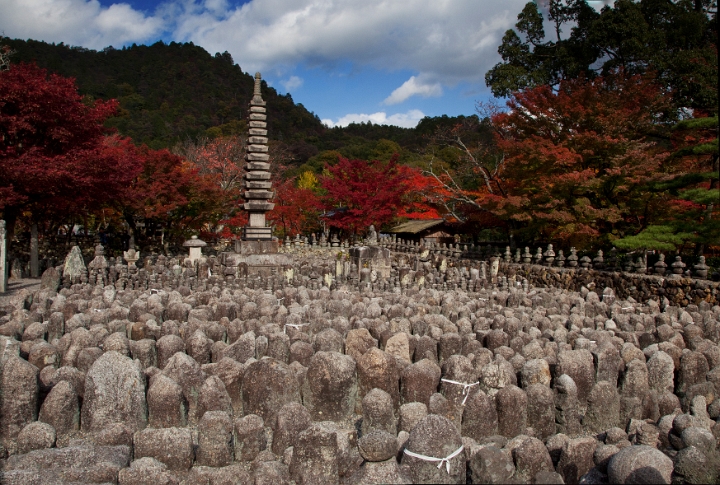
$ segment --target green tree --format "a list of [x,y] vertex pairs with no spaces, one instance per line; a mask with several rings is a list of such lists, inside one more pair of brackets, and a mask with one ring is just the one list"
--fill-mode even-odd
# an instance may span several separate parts
[[[135,143],[147,145],[154,149],[168,148],[188,138],[195,139],[199,136],[215,137],[245,134],[248,104],[253,92],[254,81],[252,76],[243,72],[228,53],[212,55],[202,48],[191,43],[159,42],[149,46],[137,45],[120,49],[108,48],[101,51],[28,40],[0,38],[0,43],[17,52],[13,58],[14,62],[35,61],[38,66],[58,74],[76,78],[80,94],[96,99],[118,99],[121,108],[118,115],[108,120],[107,124],[116,128],[122,135],[131,137]],[[288,96],[278,94],[276,90],[264,84],[263,95],[267,103],[269,138],[287,142],[321,134],[325,129],[318,118]]]
[[486,83],[496,96],[509,96],[512,92],[546,84],[557,86],[561,80],[575,78],[583,73],[590,78],[597,75],[605,75],[619,68],[630,74],[642,74],[653,70],[661,82],[674,91],[676,106],[717,113],[717,0],[617,0],[612,7],[606,6],[598,13],[584,0],[549,0],[548,19],[555,30],[550,34],[545,32],[542,15],[535,3],[529,2],[519,15],[515,28],[507,31],[498,50],[503,60],[486,73]]
[[674,177],[649,185],[646,189],[649,198],[661,193],[672,210],[667,211],[662,219],[656,221],[637,234],[614,241],[614,245],[623,249],[642,249],[675,250],[687,243],[695,242],[697,255],[702,254],[707,244],[715,244],[720,237],[720,220],[717,213],[720,208],[720,166],[718,159],[717,116],[684,120],[675,125],[672,130],[675,141],[679,148],[669,157],[669,163],[678,167],[678,172]]

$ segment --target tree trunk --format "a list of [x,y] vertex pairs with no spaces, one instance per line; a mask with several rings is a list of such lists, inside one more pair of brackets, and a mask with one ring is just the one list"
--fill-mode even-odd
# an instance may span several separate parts
[[125,219],[128,224],[129,241],[128,242],[128,249],[135,249],[135,235],[137,231],[137,227],[134,218],[131,214],[124,214]]
[[11,250],[12,242],[14,235],[15,227],[19,211],[17,207],[8,206],[4,208],[3,215],[4,213],[4,219],[6,223],[6,233],[7,243],[6,248],[8,256],[11,254]]
[[712,178],[710,184],[710,189],[717,189],[720,185],[720,159],[718,154],[713,154],[712,159],[712,169],[717,178]]
[[38,254],[39,250],[38,243],[38,226],[37,222],[33,221],[31,225],[30,252],[30,274],[31,278],[39,278],[39,267]]

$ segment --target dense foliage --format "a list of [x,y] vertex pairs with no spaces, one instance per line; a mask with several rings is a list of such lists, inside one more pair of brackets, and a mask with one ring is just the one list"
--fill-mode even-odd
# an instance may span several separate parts
[[[698,254],[715,245],[720,235],[720,164],[718,157],[716,3],[712,0],[620,0],[598,12],[582,0],[550,0],[546,9],[528,2],[499,48],[503,60],[485,76],[493,94],[507,98],[507,103],[478,103],[476,116],[425,118],[413,129],[362,123],[329,129],[302,106],[264,85],[269,117],[269,150],[277,208],[267,216],[280,238],[328,227],[347,233],[363,233],[371,223],[381,230],[403,219],[444,218],[474,236],[491,229],[495,237],[532,245],[560,241],[582,248],[618,247],[631,250],[681,250],[693,247]],[[6,219],[22,214],[61,218],[62,214],[102,215],[149,239],[157,236],[157,228],[178,239],[199,231],[206,237],[236,237],[247,216],[241,208],[245,120],[253,81],[226,53],[213,56],[195,45],[174,43],[95,51],[37,42],[3,40],[5,54],[14,51],[9,71],[0,71],[2,122],[0,204]],[[78,93],[72,81],[21,62],[34,59],[41,68],[77,77]],[[59,130],[58,113],[67,111],[70,123]],[[64,108],[57,95],[63,92],[72,106]],[[100,179],[108,185],[97,190]],[[108,137],[107,128],[119,133]]]
[[598,11],[582,0],[550,0],[543,10],[530,1],[519,15],[515,28],[507,31],[498,50],[503,60],[486,74],[486,82],[495,95],[509,97],[509,112],[492,117],[497,134],[496,151],[502,155],[503,165],[497,179],[505,188],[502,194],[471,193],[477,206],[489,209],[508,223],[509,230],[543,239],[562,238],[582,246],[606,246],[610,243],[624,249],[678,250],[694,243],[698,254],[720,236],[717,211],[720,200],[717,131],[717,2],[713,0],[620,0]]
[[387,162],[376,160],[369,162],[361,160],[352,160],[341,157],[334,166],[327,166],[328,175],[321,178],[321,186],[326,192],[324,198],[325,205],[333,213],[326,217],[328,225],[352,233],[364,232],[372,224],[381,226],[393,220],[400,209],[403,195],[408,191],[404,174],[400,171],[397,162],[398,157],[394,156]]
[[[549,0],[548,18],[544,18],[535,2],[529,2],[518,16],[516,28],[507,31],[498,50],[503,60],[486,74],[486,83],[496,96],[507,96],[516,91],[543,85],[557,86],[561,80],[610,74],[620,68],[631,75],[655,72],[660,82],[673,92],[673,100],[678,106],[717,114],[717,4],[715,0],[618,0],[598,12],[584,0]],[[554,31],[549,33],[545,31],[548,20]]]
[[[150,46],[138,45],[120,49],[108,48],[101,51],[29,40],[25,41],[4,38],[0,42],[16,51],[12,58],[13,62],[32,62],[55,73],[76,79],[80,94],[96,99],[117,99],[120,105],[119,114],[108,121],[109,126],[117,127],[120,133],[153,148],[169,148],[189,137],[244,134],[249,100],[252,96],[254,81],[251,75],[243,72],[227,52],[213,56],[203,49],[190,43],[157,43]],[[263,85],[263,94],[268,107],[270,137],[301,145],[304,138],[319,134],[324,129],[318,118],[300,105],[296,105],[290,96],[277,94],[276,89]]]
[[651,135],[658,129],[658,122],[667,108],[668,98],[653,80],[637,76],[628,76],[621,71],[616,74],[587,80],[582,77],[561,82],[556,92],[546,85],[513,94],[508,104],[511,111],[497,115],[493,120],[498,129],[498,148],[505,153],[505,162],[500,175],[506,195],[493,194],[488,196],[491,205],[498,214],[512,221],[519,221],[523,230],[539,234],[549,240],[566,240],[576,245],[585,245],[591,240],[607,243],[612,237],[636,232],[663,213],[668,199],[661,193],[650,194],[647,184],[672,177],[673,168],[667,163],[668,153]]
[[139,172],[140,164],[133,158],[118,157],[104,145],[105,128],[102,123],[117,110],[117,103],[113,101],[84,103],[72,80],[45,71],[33,65],[20,64],[0,73],[0,208],[12,234],[15,220],[24,211],[33,211],[37,214],[46,212],[91,210],[107,198],[119,195],[123,189]]

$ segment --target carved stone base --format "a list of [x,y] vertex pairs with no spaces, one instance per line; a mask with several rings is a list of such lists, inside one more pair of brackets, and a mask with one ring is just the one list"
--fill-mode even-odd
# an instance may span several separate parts
[[266,227],[245,227],[243,230],[243,240],[248,241],[268,241],[272,240],[272,228]]
[[221,253],[221,263],[225,268],[225,275],[234,275],[238,277],[258,275],[267,276],[284,272],[286,268],[292,266],[293,260],[291,255],[278,253],[279,244],[277,240],[263,241],[243,241],[237,240],[234,252],[225,252]]
[[250,255],[265,254],[274,254],[278,253],[279,243],[277,240],[264,240],[256,241],[236,240],[235,247],[235,253],[246,256]]

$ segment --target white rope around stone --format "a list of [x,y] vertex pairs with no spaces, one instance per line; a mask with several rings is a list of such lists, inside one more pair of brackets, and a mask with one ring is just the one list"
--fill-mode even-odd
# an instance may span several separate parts
[[446,466],[446,470],[449,475],[450,471],[450,460],[455,457],[459,454],[464,450],[464,446],[461,445],[458,449],[451,454],[444,458],[439,458],[431,457],[409,451],[408,449],[404,449],[404,453],[412,457],[427,461],[435,462],[439,462],[437,468],[440,469],[444,462]]
[[292,327],[296,329],[297,330],[299,330],[299,327],[305,326],[308,324],[293,324],[287,323],[284,325],[284,333],[286,333],[286,329],[285,327]]
[[465,405],[467,399],[469,395],[469,391],[470,387],[477,385],[479,385],[479,381],[474,383],[469,384],[451,380],[442,378],[441,381],[449,383],[463,386],[463,394],[465,397],[462,402],[462,405]]

